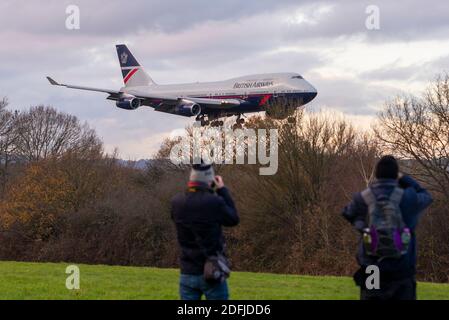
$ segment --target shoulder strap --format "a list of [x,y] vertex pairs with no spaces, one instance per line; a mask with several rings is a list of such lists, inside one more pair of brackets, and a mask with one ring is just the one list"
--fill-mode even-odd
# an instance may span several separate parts
[[375,205],[376,201],[375,195],[373,193],[370,188],[368,188],[361,192],[361,195],[367,206],[370,207],[374,205]]
[[395,188],[390,196],[390,200],[395,203],[398,204],[401,202],[402,197],[404,193],[404,189],[397,187],[395,187]]
[[372,220],[371,214],[373,213],[376,203],[376,198],[374,194],[370,188],[369,187],[360,193],[365,203],[368,207],[368,213],[366,217],[366,223],[369,225],[371,225],[371,218]]

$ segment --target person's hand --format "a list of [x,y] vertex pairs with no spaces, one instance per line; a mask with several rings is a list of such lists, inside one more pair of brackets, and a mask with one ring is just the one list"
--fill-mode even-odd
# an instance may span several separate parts
[[216,176],[215,176],[214,180],[216,189],[220,189],[224,187],[224,183],[222,177],[218,175]]
[[405,189],[411,186],[410,183],[409,179],[408,179],[406,174],[402,174],[400,178],[398,180],[399,186],[404,189]]

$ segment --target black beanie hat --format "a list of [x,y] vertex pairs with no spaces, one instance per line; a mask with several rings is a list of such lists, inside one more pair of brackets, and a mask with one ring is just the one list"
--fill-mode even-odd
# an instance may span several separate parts
[[378,179],[396,179],[398,178],[399,168],[397,161],[393,156],[389,155],[385,156],[383,156],[379,161],[376,166],[375,173],[375,177]]

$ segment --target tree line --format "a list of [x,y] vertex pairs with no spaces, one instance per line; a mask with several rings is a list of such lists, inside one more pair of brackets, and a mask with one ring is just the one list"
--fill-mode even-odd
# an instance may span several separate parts
[[[374,128],[366,133],[356,130],[347,120],[323,113],[296,112],[293,121],[281,121],[268,117],[252,116],[246,124],[251,128],[278,128],[279,170],[274,176],[260,176],[258,165],[218,165],[215,170],[223,176],[235,198],[241,217],[241,226],[227,231],[228,249],[235,270],[287,273],[349,275],[356,269],[355,252],[357,234],[341,217],[341,210],[355,192],[365,188],[372,179],[373,166],[382,154],[392,153],[400,158],[403,171],[414,176],[432,192],[435,202],[424,216],[418,229],[419,251],[419,278],[423,280],[447,282],[449,265],[449,76],[443,75],[435,80],[421,96],[401,96],[387,102],[379,115]],[[145,170],[122,165],[115,154],[107,154],[94,130],[71,115],[59,112],[51,107],[38,106],[19,112],[8,111],[6,98],[0,101],[0,157],[1,161],[0,226],[0,260],[55,261],[169,267],[177,267],[177,246],[173,224],[170,219],[170,198],[185,189],[189,168],[184,165],[173,165],[168,159],[170,148],[176,141],[166,140]]]

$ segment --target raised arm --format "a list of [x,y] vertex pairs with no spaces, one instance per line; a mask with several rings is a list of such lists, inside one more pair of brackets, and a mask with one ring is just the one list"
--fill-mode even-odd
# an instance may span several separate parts
[[416,202],[414,205],[416,211],[420,212],[427,208],[432,202],[433,200],[431,194],[416,181],[412,177],[405,175],[399,180],[399,184],[402,188],[406,189],[408,188],[412,188],[415,190],[416,194]]
[[219,189],[218,188],[217,193],[219,197],[219,207],[220,221],[222,225],[232,227],[230,226],[235,226],[239,224],[240,220],[238,213],[233,200],[230,194],[228,189],[225,187],[223,187]]

